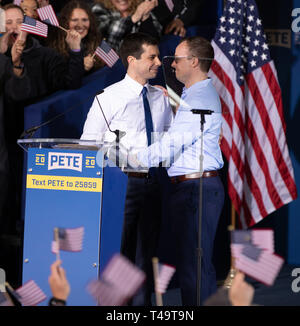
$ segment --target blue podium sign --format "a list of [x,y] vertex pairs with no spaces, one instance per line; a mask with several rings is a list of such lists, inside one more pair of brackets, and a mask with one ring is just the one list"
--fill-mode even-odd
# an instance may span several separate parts
[[[26,197],[23,258],[23,283],[33,278],[50,299],[51,293],[48,283],[48,278],[50,274],[50,266],[56,259],[56,255],[51,252],[51,245],[54,238],[54,228],[73,228],[84,227],[83,248],[81,252],[74,252],[60,251],[60,258],[63,262],[62,265],[66,271],[71,288],[68,305],[95,305],[93,299],[86,291],[86,285],[92,279],[98,278],[100,271],[112,255],[119,251],[122,226],[127,178],[118,168],[103,167],[103,155],[95,150],[68,149],[54,148],[28,148],[28,156],[26,186]],[[41,304],[46,305],[47,301]]]

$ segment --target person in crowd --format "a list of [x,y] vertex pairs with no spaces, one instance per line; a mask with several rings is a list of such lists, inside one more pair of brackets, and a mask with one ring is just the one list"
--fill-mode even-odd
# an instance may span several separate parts
[[[120,48],[120,57],[127,71],[125,78],[119,82],[105,88],[103,93],[97,96],[107,120],[111,130],[118,129],[127,133],[119,142],[129,150],[136,152],[151,143],[151,132],[162,132],[168,130],[173,118],[173,114],[167,99],[162,90],[150,85],[148,80],[156,77],[158,69],[161,64],[159,58],[158,41],[149,35],[142,33],[134,33],[126,36]],[[156,255],[160,228],[162,205],[161,207],[163,177],[166,172],[162,167],[146,172],[127,172],[128,180],[124,214],[124,220],[121,245],[121,253],[145,272],[147,276],[147,282],[138,295],[133,298],[132,305],[151,305],[151,296],[153,289],[152,257]],[[95,98],[84,125],[83,133],[80,139],[95,140],[101,140],[108,129],[99,107],[97,99]]]
[[23,108],[45,96],[62,89],[75,89],[80,87],[84,72],[83,55],[82,51],[76,52],[80,47],[81,38],[79,33],[75,31],[68,32],[67,37],[67,41],[70,45],[70,59],[66,61],[63,57],[54,50],[40,45],[37,39],[20,30],[24,13],[20,7],[12,4],[7,4],[4,8],[6,16],[6,32],[0,39],[1,52],[11,59],[11,50],[18,38],[25,42],[25,46],[22,52],[19,68],[21,69],[23,65],[27,67],[27,74],[30,81],[31,88],[29,98],[25,101],[16,102],[10,98],[5,97],[5,125],[10,127],[5,129],[6,141],[9,156],[10,176],[10,193],[5,210],[11,222],[19,226],[12,226],[13,232],[19,234],[22,230],[22,222],[20,217],[21,211],[22,175],[23,171],[22,168],[23,154],[17,144],[17,140],[20,136],[24,128],[23,115]]
[[49,306],[65,306],[67,303],[67,299],[70,293],[70,285],[66,276],[66,272],[65,271],[61,266],[61,260],[57,260],[50,266],[51,273],[48,279],[48,282],[51,290],[52,296],[49,301]]
[[39,18],[37,11],[38,7],[38,1],[36,0],[22,0],[20,4],[20,6],[23,10],[25,15],[32,18],[37,19]]
[[[170,200],[170,216],[172,235],[171,246],[176,254],[175,260],[168,263],[175,265],[181,292],[183,305],[197,305],[198,274],[197,269],[199,256],[196,255],[198,246],[199,192],[200,177],[202,176],[202,193],[201,256],[201,302],[216,291],[216,277],[215,270],[212,260],[214,241],[219,218],[222,210],[224,199],[224,189],[218,172],[223,166],[223,161],[219,143],[222,119],[220,98],[207,74],[214,56],[214,52],[210,42],[200,36],[184,38],[176,48],[174,60],[172,66],[175,70],[176,78],[185,85],[174,121],[168,132],[161,139],[137,154],[137,162],[135,155],[130,152],[129,159],[131,165],[147,167],[157,166],[158,162],[170,162],[168,172],[172,185]],[[190,111],[194,108],[206,110],[210,108],[215,114],[205,116],[205,121],[203,139],[203,162],[200,161],[201,148],[200,117]],[[201,174],[200,163],[202,163],[203,174]]]
[[[96,23],[95,18],[89,6],[83,1],[74,0],[67,3],[65,7],[61,11],[59,18],[60,26],[71,31],[75,31],[81,35],[81,43],[78,48],[78,52],[81,48],[84,54],[84,66],[85,72],[92,72],[104,66],[104,62],[96,56],[94,56],[95,51],[101,42],[101,36],[96,27]],[[55,50],[66,58],[69,58],[70,54],[70,47],[66,40],[66,32],[60,29],[56,29],[56,33],[52,33],[49,43],[49,46],[55,49]]]
[[8,97],[16,101],[23,100],[30,96],[30,81],[25,71],[25,67],[21,66],[21,56],[24,46],[24,41],[17,39],[11,50],[11,60],[2,54],[3,50],[0,45],[0,235],[4,235],[7,229],[9,222],[6,218],[4,212],[4,207],[6,200],[7,202],[9,177],[8,170],[9,170],[7,149],[5,142],[4,131],[7,127],[4,123],[4,113],[3,100],[4,96]]
[[135,0],[96,0],[94,5],[92,6],[92,10],[96,17],[99,31],[101,32],[106,41],[113,49],[118,50],[122,40],[128,34],[136,32],[141,32],[149,34],[159,39],[161,34],[162,26],[152,13],[152,11],[158,4],[158,0],[149,0],[145,1]]
[[228,289],[224,287],[219,288],[216,293],[212,294],[204,303],[205,306],[248,306],[252,305],[255,289],[254,291],[254,287],[245,281],[245,274],[238,271],[233,280],[231,287]]
[[172,34],[177,35],[181,37],[185,37],[187,28],[192,25],[198,25],[201,23],[196,19],[198,19],[200,12],[202,6],[204,1],[202,0],[172,0],[173,7],[169,8],[166,1],[160,1],[158,7],[154,8],[153,13],[157,18],[161,24],[163,28],[163,34]]
[[[60,13],[63,7],[67,5],[71,0],[38,0],[39,1],[46,1],[53,6],[54,10],[57,15],[60,15]],[[93,4],[93,0],[85,0],[83,1],[91,7]]]

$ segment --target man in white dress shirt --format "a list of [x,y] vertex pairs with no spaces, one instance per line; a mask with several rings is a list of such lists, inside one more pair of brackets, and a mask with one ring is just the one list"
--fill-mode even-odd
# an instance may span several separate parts
[[[135,33],[129,35],[124,39],[120,48],[120,56],[127,72],[124,79],[104,89],[103,93],[98,97],[111,130],[120,130],[126,132],[125,136],[121,138],[120,142],[131,153],[136,153],[149,145],[151,134],[167,131],[173,119],[172,111],[167,99],[161,89],[151,86],[147,80],[156,77],[160,64],[158,42],[150,36],[142,33]],[[160,167],[147,173],[128,172],[128,180],[121,247],[121,253],[146,272],[147,278],[146,284],[138,294],[133,299],[132,305],[151,305],[151,296],[153,289],[152,257],[156,255],[158,242],[161,218],[162,186],[162,179],[167,176],[166,171]],[[96,140],[101,140],[108,129],[96,97],[87,117],[81,139]]]

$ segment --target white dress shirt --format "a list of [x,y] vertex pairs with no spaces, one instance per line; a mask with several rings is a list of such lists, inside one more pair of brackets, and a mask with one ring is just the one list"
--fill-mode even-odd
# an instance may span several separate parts
[[[124,79],[104,89],[103,93],[97,96],[109,125],[111,130],[116,130],[125,131],[126,135],[119,141],[130,153],[136,153],[140,150],[147,147],[147,140],[144,109],[142,94],[143,85],[134,80],[127,74]],[[147,95],[150,106],[152,116],[154,133],[158,134],[168,130],[173,119],[173,114],[167,98],[164,94],[162,90],[146,83],[147,91]],[[104,140],[110,141],[114,140],[115,135],[109,132],[104,118],[96,98],[95,98],[87,116],[84,126],[83,133],[80,139],[89,140],[95,140],[99,141]]]

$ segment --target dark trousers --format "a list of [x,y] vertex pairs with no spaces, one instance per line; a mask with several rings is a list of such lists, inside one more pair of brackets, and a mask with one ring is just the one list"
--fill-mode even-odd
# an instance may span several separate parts
[[161,219],[161,187],[156,178],[143,178],[129,177],[128,180],[125,207],[124,220],[121,245],[121,253],[128,258],[146,273],[146,283],[132,300],[132,305],[140,306],[151,305],[151,297],[153,290],[153,280],[152,257],[157,256],[157,251]]
[[[175,252],[175,263],[177,276],[181,292],[183,305],[197,305],[197,258],[196,249],[198,246],[199,193],[199,179],[194,179],[172,185],[171,202],[170,210],[172,242]],[[224,201],[224,189],[221,181],[219,177],[212,177],[208,178],[203,178],[203,191],[202,222],[202,237],[201,242],[202,252],[201,279],[201,291],[200,293],[201,303],[217,290],[215,269],[212,260],[214,241],[217,227]]]

